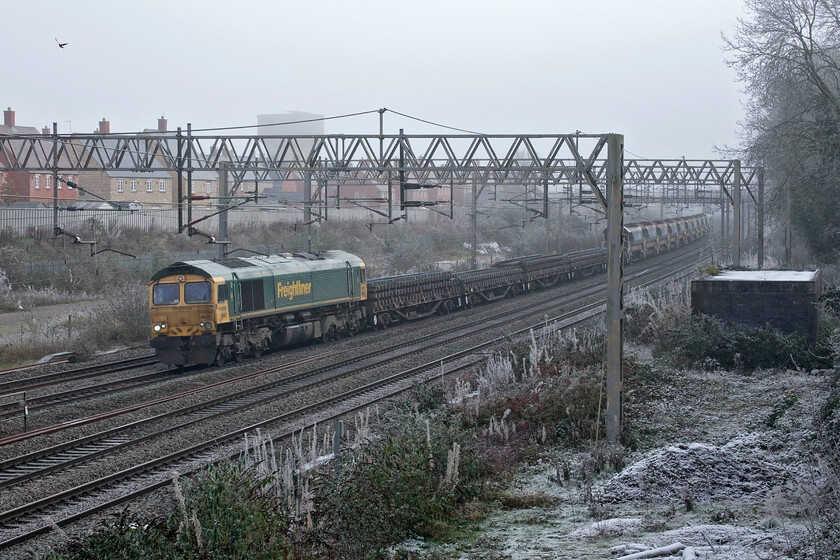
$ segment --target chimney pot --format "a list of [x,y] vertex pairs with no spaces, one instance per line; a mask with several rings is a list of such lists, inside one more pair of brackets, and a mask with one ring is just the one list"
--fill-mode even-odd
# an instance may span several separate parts
[[9,107],[4,113],[4,125],[8,127],[15,127],[15,112]]
[[42,128],[42,135],[47,136],[51,135],[50,134],[50,130],[49,127],[46,126]]
[[110,134],[110,123],[103,117],[101,121],[99,123],[98,133],[103,134]]
[[162,132],[166,132],[167,130],[167,121],[164,117],[163,114],[158,120],[158,131]]

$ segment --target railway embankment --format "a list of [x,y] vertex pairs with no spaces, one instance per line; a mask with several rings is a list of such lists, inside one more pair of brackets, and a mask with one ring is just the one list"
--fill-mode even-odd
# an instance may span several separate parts
[[[236,551],[243,544],[230,536],[244,534],[255,552],[313,558],[384,557],[412,559],[473,558],[619,558],[641,553],[656,557],[760,559],[832,558],[837,553],[838,503],[838,379],[830,361],[839,349],[828,341],[821,362],[752,368],[747,355],[735,367],[723,366],[714,358],[683,363],[681,344],[696,347],[707,330],[688,319],[686,290],[664,288],[651,295],[628,294],[628,343],[625,372],[625,421],[621,444],[604,443],[602,374],[603,337],[598,328],[566,332],[550,329],[493,351],[486,365],[444,386],[417,388],[410,398],[391,407],[380,406],[348,418],[339,457],[332,455],[333,435],[326,426],[301,434],[292,444],[271,441],[253,432],[239,461],[219,466],[192,481],[176,480],[150,500],[103,520],[94,539],[79,539],[63,550],[73,558],[86,558],[85,552],[143,551],[192,557]],[[779,344],[775,334],[754,332],[751,339],[766,345]],[[55,545],[68,545],[57,530],[50,538]]]

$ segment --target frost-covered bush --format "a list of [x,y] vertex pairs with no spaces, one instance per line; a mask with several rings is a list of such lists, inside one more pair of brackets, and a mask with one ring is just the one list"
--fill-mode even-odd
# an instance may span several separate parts
[[658,349],[664,354],[669,354],[678,366],[698,367],[711,361],[725,369],[749,372],[759,368],[802,368],[809,369],[824,367],[830,363],[828,356],[815,354],[806,338],[792,334],[786,335],[771,327],[741,329],[728,326],[713,317],[703,315],[693,317],[675,329],[666,332],[659,342]]
[[342,455],[339,475],[323,478],[318,493],[316,526],[321,527],[319,536],[344,558],[360,558],[377,557],[388,547],[409,536],[437,537],[446,530],[453,519],[458,504],[476,494],[475,482],[483,472],[482,463],[470,450],[462,436],[457,418],[447,413],[439,411],[435,414],[399,413],[391,417],[377,439]]
[[690,285],[687,281],[665,285],[654,290],[638,289],[630,291],[625,298],[625,332],[628,339],[643,343],[650,343],[660,339],[666,331],[677,328],[687,321],[691,314],[690,299]]

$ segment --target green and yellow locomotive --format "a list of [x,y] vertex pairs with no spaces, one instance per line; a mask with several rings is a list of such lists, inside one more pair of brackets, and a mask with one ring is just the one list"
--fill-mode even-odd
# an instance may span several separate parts
[[223,363],[231,359],[240,360],[246,356],[259,356],[264,351],[314,340],[327,340],[356,332],[363,326],[365,310],[360,303],[366,299],[365,265],[357,256],[341,251],[327,251],[320,254],[285,254],[266,257],[231,258],[217,261],[202,260],[179,262],[162,269],[151,278],[150,290],[151,345],[160,361],[172,365]]

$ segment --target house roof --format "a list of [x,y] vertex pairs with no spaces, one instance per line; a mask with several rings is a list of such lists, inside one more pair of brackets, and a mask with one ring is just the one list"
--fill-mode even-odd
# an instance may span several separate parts
[[5,135],[9,136],[14,135],[35,135],[42,136],[41,132],[34,127],[24,126],[19,126],[9,127],[5,125],[0,125],[0,135]]

